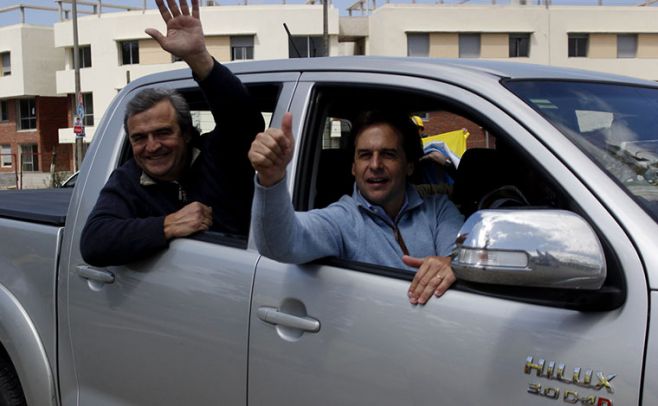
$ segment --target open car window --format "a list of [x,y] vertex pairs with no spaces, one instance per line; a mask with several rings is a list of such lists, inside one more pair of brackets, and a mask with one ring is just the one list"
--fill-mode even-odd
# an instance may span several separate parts
[[[483,206],[485,197],[491,200],[490,204],[501,204],[501,199],[507,199],[507,205],[564,208],[568,205],[550,179],[546,178],[531,158],[527,156],[496,126],[467,108],[432,95],[411,90],[363,86],[362,88],[324,85],[316,87],[314,97],[315,102],[304,130],[311,135],[304,137],[294,200],[297,210],[306,210],[325,207],[346,194],[353,194],[354,180],[351,171],[352,162],[350,133],[353,121],[361,112],[372,109],[387,110],[397,108],[422,120],[423,128],[419,129],[427,155],[418,164],[410,180],[422,194],[441,193],[447,195],[466,217]],[[428,157],[432,150],[438,150],[450,159],[451,165],[440,165]]]
[[[206,100],[200,88],[196,87],[190,88],[182,88],[176,89],[186,100],[189,105],[193,123],[200,131],[202,136],[212,131],[215,127],[215,122],[212,113]],[[249,83],[245,85],[256,103],[263,117],[266,129],[270,125],[273,114],[277,105],[282,86],[282,83]],[[246,235],[231,234],[214,231],[209,231],[193,235],[190,238],[241,248],[246,248],[248,236]],[[132,150],[127,136],[126,135],[119,165],[123,164],[132,157]]]

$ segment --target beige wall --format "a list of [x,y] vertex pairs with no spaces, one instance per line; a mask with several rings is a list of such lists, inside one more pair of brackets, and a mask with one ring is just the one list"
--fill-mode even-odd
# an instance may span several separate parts
[[55,72],[64,67],[64,52],[53,47],[53,28],[49,27],[34,26],[23,24],[0,27],[0,52],[10,52],[11,74],[0,78],[0,98],[18,97],[28,95],[57,96],[55,84]]
[[153,64],[158,64],[171,63],[172,59],[170,54],[163,50],[160,46],[155,40],[151,39],[144,39],[138,41],[139,45],[139,62],[146,65]]
[[435,32],[433,33],[429,33],[429,57],[446,58],[455,58],[459,56],[458,37],[458,33],[439,33]]
[[638,34],[638,39],[637,58],[658,58],[658,33],[654,34]]
[[481,58],[509,58],[509,35],[506,33],[481,33]]
[[209,52],[216,59],[221,62],[231,61],[231,53],[230,36],[210,36],[206,38],[206,45]]
[[594,33],[589,35],[588,58],[617,58],[617,34],[596,34]]

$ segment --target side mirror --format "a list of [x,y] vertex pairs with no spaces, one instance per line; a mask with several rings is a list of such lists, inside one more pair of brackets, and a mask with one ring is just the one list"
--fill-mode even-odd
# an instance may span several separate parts
[[452,267],[458,279],[469,281],[499,285],[595,290],[602,286],[606,278],[606,264],[602,247],[594,231],[584,219],[572,212],[560,210],[528,210],[480,210],[470,216],[460,230],[456,242],[457,246],[452,262]]

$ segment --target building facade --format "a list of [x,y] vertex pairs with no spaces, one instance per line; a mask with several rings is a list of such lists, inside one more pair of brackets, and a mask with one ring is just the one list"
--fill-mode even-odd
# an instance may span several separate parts
[[20,24],[0,28],[0,59],[2,63],[2,70],[0,74],[0,176],[0,184],[17,185],[22,177],[23,173],[40,172],[48,172],[53,161],[57,170],[64,171],[69,170],[72,150],[70,145],[59,145],[58,130],[67,123],[66,116],[67,109],[66,98],[58,96],[55,85],[55,71],[64,66],[64,59],[60,51],[54,47],[53,28]]

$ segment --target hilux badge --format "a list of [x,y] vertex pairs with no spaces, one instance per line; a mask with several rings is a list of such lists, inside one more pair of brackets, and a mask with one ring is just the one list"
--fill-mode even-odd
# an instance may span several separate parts
[[[613,395],[614,391],[611,381],[615,378],[616,374],[605,374],[600,371],[595,372],[590,369],[584,371],[577,366],[569,376],[565,364],[554,361],[546,361],[543,359],[539,359],[535,362],[534,357],[530,356],[526,358],[524,366],[524,373],[549,380],[576,386],[596,391],[600,391],[605,388],[606,393]],[[612,406],[613,404],[611,399],[591,394],[587,395],[575,389],[558,387],[554,384],[530,383],[528,387],[528,393],[556,400],[560,399],[569,404],[579,404],[590,406]]]

